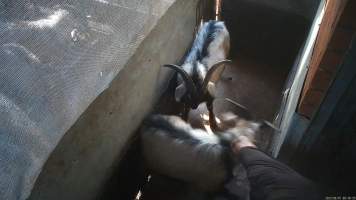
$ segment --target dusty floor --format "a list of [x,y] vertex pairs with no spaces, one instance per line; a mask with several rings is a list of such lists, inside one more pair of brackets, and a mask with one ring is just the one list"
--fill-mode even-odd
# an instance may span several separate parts
[[[243,105],[244,106],[259,119],[263,119],[272,121],[280,103],[281,93],[288,70],[288,68],[283,68],[277,65],[265,64],[242,55],[238,55],[233,58],[233,65],[227,66],[223,74],[222,80],[218,83],[217,92],[217,97],[227,97]],[[226,111],[225,104],[216,103],[215,108],[217,113]]]
[[223,1],[222,16],[229,30],[231,38],[231,47],[230,56],[235,63],[225,71],[224,76],[233,76],[232,87],[227,85],[227,81],[222,81],[218,90],[221,95],[230,97],[248,108],[259,118],[272,121],[281,101],[282,89],[299,50],[306,36],[310,22],[304,18],[300,16],[271,8],[266,7],[261,4],[242,0],[238,1]]

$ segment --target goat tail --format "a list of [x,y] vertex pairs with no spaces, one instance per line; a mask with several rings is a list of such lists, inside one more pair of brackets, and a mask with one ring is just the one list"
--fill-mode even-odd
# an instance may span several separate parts
[[193,81],[187,72],[179,66],[177,65],[171,64],[167,64],[162,66],[170,68],[172,69],[178,73],[182,78],[184,82],[186,85],[188,93],[190,96],[192,102],[192,107],[197,107],[198,103],[198,94],[197,90]]
[[202,91],[204,95],[207,92],[208,88],[207,88],[209,83],[212,79],[216,79],[212,81],[217,81],[217,79],[220,77],[216,77],[216,72],[220,69],[222,69],[219,76],[220,76],[224,69],[226,63],[227,64],[228,64],[232,62],[231,60],[223,60],[216,63],[210,67],[210,68],[207,73],[205,78],[204,79],[202,87]]

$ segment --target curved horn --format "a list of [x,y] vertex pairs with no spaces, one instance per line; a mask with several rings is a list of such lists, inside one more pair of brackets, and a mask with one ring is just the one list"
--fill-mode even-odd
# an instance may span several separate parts
[[193,81],[187,72],[179,66],[172,64],[167,64],[162,66],[170,68],[174,70],[181,76],[183,80],[186,85],[188,92],[190,95],[193,102],[192,101],[192,106],[196,106],[194,105],[198,104],[198,97],[197,90]]
[[225,63],[226,64],[233,62],[230,60],[224,60],[220,61],[214,64],[208,71],[205,77],[203,82],[202,89],[203,94],[205,94],[207,90],[208,83],[209,83],[215,74],[215,73],[217,70],[223,68],[221,67],[225,67]]

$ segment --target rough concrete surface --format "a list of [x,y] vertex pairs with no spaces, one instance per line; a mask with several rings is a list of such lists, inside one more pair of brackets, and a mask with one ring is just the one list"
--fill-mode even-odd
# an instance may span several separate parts
[[95,199],[110,176],[125,150],[131,137],[144,117],[151,109],[162,89],[169,74],[169,70],[161,70],[160,65],[167,63],[175,63],[184,53],[192,39],[195,22],[195,10],[196,0],[181,0],[175,2],[158,22],[155,28],[142,43],[128,63],[111,83],[110,87],[99,96],[64,136],[44,167],[36,183],[30,199]]
[[1,0],[0,6],[0,139],[0,199],[27,199],[41,170],[48,158],[63,136],[100,93],[104,91],[134,53],[139,45],[155,26],[157,22],[172,4],[175,0],[47,0],[43,1],[21,0]]

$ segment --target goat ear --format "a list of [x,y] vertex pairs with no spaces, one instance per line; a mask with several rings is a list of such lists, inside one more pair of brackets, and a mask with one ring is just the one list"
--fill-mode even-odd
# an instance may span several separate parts
[[187,91],[187,90],[184,84],[183,83],[181,84],[177,87],[176,86],[175,93],[175,99],[177,102],[181,102],[182,99],[184,95]]
[[179,66],[170,64],[162,66],[166,67],[170,68],[174,70],[180,75],[183,80],[185,84],[184,87],[186,89],[181,92],[178,92],[178,95],[175,97],[181,99],[187,90],[193,102],[193,105],[197,104],[198,99],[198,95],[197,90],[195,86],[193,81],[187,72]]

